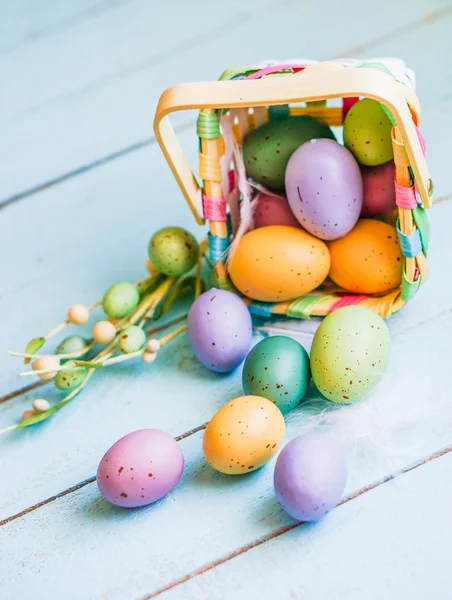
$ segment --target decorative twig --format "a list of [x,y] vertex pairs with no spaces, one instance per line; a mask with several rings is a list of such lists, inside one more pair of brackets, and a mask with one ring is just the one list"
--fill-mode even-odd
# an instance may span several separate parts
[[[43,336],[30,341],[24,352],[9,351],[10,355],[24,358],[25,365],[35,360],[32,370],[20,373],[20,376],[38,375],[42,380],[54,379],[56,388],[69,391],[68,395],[51,407],[46,399],[34,400],[33,409],[25,412],[20,423],[4,428],[0,433],[32,425],[48,419],[82,391],[96,370],[140,357],[147,364],[152,363],[157,356],[159,349],[187,329],[186,323],[159,339],[153,336],[158,332],[185,319],[185,315],[159,327],[150,327],[147,332],[143,329],[147,321],[157,319],[169,309],[185,289],[193,290],[196,298],[203,292],[202,264],[207,246],[207,240],[203,241],[199,253],[196,240],[181,228],[168,228],[157,233],[150,242],[150,256],[153,263],[151,275],[133,284],[123,281],[115,284],[109,288],[103,298],[88,306],[73,304],[68,311],[67,318]],[[106,317],[95,324],[92,330],[92,338],[89,342],[79,336],[71,336],[59,343],[60,354],[40,354],[39,351],[46,342],[58,334],[69,324],[81,325],[88,322],[91,311],[102,304]],[[93,356],[82,358],[99,345],[103,346]]]
[[16,424],[9,426],[0,430],[0,434],[2,434],[7,432],[12,431],[18,428],[19,426],[19,424]]
[[[95,347],[96,343],[95,341],[91,341],[86,347],[79,351],[70,353],[63,354],[59,354],[53,355],[60,360],[64,359],[79,358],[86,354]],[[39,354],[29,354],[18,352],[12,351],[8,351],[9,356],[20,357],[35,359],[45,355]],[[37,375],[37,370],[33,372]]]

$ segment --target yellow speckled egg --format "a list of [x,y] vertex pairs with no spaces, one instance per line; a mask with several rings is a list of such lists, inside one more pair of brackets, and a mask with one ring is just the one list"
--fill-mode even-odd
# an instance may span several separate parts
[[397,287],[401,284],[402,274],[402,255],[396,229],[390,225],[379,221],[368,219],[360,219],[352,231],[344,237],[329,243],[331,262],[330,278],[339,286],[349,291],[366,294],[384,293]]
[[285,423],[281,412],[274,403],[260,396],[248,395],[234,399],[223,406],[213,417],[206,428],[203,441],[203,448],[206,459],[213,468],[224,473],[234,475],[246,473],[257,469],[264,465],[277,451],[283,440],[285,432]]
[[230,266],[229,273],[234,284],[240,292],[252,299],[262,301],[275,302],[291,300],[310,292],[321,284],[327,276],[330,266],[330,256],[326,244],[303,230],[287,226],[269,226],[257,229],[245,234],[239,243]]

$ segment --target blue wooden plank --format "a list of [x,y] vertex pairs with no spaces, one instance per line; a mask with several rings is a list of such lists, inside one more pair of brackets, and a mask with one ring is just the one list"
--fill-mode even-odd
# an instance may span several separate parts
[[[155,229],[170,222],[189,226],[192,221],[173,180],[157,148],[143,151],[41,195],[38,204],[30,203],[10,207],[2,216],[2,254],[7,256],[11,248],[19,248],[13,259],[2,266],[2,276],[7,285],[3,292],[1,303],[2,314],[21,314],[20,322],[9,320],[0,342],[1,350],[23,346],[29,337],[49,328],[61,319],[67,306],[75,301],[88,302],[99,296],[114,280],[126,278],[138,279],[143,276],[142,263],[148,238]],[[3,515],[11,514],[91,475],[95,466],[95,447],[92,456],[86,456],[79,470],[69,469],[66,457],[53,457],[54,439],[53,432],[58,426],[50,424],[38,432],[28,433],[30,440],[21,456],[25,457],[34,442],[40,451],[33,458],[35,485],[29,496],[21,494],[23,477],[28,478],[27,470],[15,478],[15,489],[9,489]],[[433,271],[432,278],[413,304],[409,305],[391,324],[396,333],[450,309],[449,297],[444,288],[441,266]],[[95,404],[108,421],[118,419],[127,404],[125,388],[119,388],[113,399],[105,395],[105,387],[91,387],[71,410],[75,420],[67,419],[65,426],[56,434],[65,448],[69,431],[87,417],[86,408]],[[432,261],[440,266],[451,252],[448,230],[450,208],[444,203],[432,213],[435,229],[432,250]],[[161,417],[155,411],[151,417],[177,434],[197,425],[211,415],[213,408],[192,419],[196,413],[191,405],[185,406],[181,398],[177,403],[180,420],[170,421],[168,412]],[[2,424],[6,426],[18,417],[31,400],[42,395],[40,390],[25,398],[4,404],[1,410]],[[9,358],[2,374],[5,392],[21,384],[14,376],[18,363]],[[17,449],[20,445],[17,440],[5,443],[5,459],[12,454],[11,466],[18,460]],[[440,128],[433,140],[433,147],[446,148],[446,141]],[[71,221],[71,235],[63,228],[57,233],[49,214],[56,223]],[[104,447],[124,430],[112,428],[112,438],[99,439],[99,448]],[[52,453],[52,470],[38,460],[39,454]],[[117,209],[126,199],[129,210],[127,215]],[[184,137],[187,147],[194,138],[189,131]],[[206,388],[203,398],[214,395],[210,388]],[[108,214],[108,229],[101,229]],[[82,452],[76,442],[71,451]],[[108,260],[99,263],[99,256],[108,256]],[[137,424],[140,407],[138,403],[136,411]],[[109,409],[114,402],[116,412]],[[224,398],[218,397],[216,407]],[[177,385],[173,394],[178,398]],[[147,193],[152,189],[152,199]],[[101,241],[98,231],[103,232]]]
[[32,0],[18,0],[11,2],[4,0],[0,5],[0,54],[14,51],[27,45],[78,26],[84,22],[116,8],[119,5],[129,0],[80,0],[76,3],[47,0],[38,4]]
[[[99,500],[94,484],[2,527],[7,555],[0,566],[1,579],[7,583],[5,597],[47,597],[56,590],[64,597],[120,597],[144,594],[272,530],[286,518],[277,508],[271,495],[271,468],[251,477],[231,481],[205,468],[200,449],[200,433],[182,442],[188,465],[181,487],[163,503],[140,512],[122,513]],[[141,261],[150,232],[169,221],[190,225],[192,221],[158,151],[148,149],[34,198],[41,203],[33,208],[29,202],[11,207],[2,214],[2,256],[13,257],[2,266],[2,281],[7,281],[0,304],[2,315],[20,314],[20,328],[8,317],[2,343],[24,338],[35,323],[44,329],[56,322],[61,308],[73,302],[76,291],[86,303],[118,277],[142,278]],[[205,372],[193,359],[185,338],[178,348],[149,370],[142,366],[115,370],[114,379],[102,374],[90,389],[51,424],[0,440],[3,464],[0,503],[5,517],[93,474],[98,460],[107,446],[125,432],[144,426],[159,426],[177,434],[207,419],[225,399],[240,392],[239,373],[219,385],[219,377]],[[349,490],[449,442],[451,418],[448,395],[451,382],[447,360],[451,326],[450,315],[435,316],[450,309],[449,284],[443,280],[451,250],[448,227],[451,207],[446,202],[434,209],[433,277],[415,302],[391,323],[395,344],[390,373],[371,401],[328,417],[322,426],[347,444],[351,471]],[[452,192],[447,181],[447,99],[447,82],[440,61],[432,67],[438,78],[438,90],[425,89],[427,111],[431,100],[431,143],[445,194]],[[412,48],[415,60],[420,54],[431,60],[449,48],[448,36],[442,37],[443,20],[420,27],[386,45],[372,47],[378,55],[382,47],[397,55],[404,46]],[[91,128],[99,107],[88,93],[85,106],[79,97],[35,118],[45,128],[45,115],[66,114],[75,107]],[[270,25],[283,30],[273,15],[264,15],[247,28],[248,40],[242,35],[245,54],[256,50],[257,25],[268,49]],[[289,34],[295,31],[296,15],[306,23],[314,23],[319,6],[306,2],[307,13],[294,5],[288,9],[294,23],[287,30],[282,54],[294,47]],[[296,435],[323,406],[314,396],[310,410],[296,410],[289,418],[288,437]],[[190,68],[218,69],[217,61],[227,49],[212,45],[208,64],[199,60],[200,50],[186,53]],[[353,16],[342,7],[333,32],[323,28],[331,40],[323,46],[333,52]],[[146,94],[136,106],[129,99],[140,88],[129,86],[114,99],[137,109],[137,123],[149,106]],[[0,419],[8,424],[22,412],[21,400],[3,404]],[[346,40],[351,45],[368,35],[356,13],[354,30]],[[409,16],[414,19],[426,10],[425,2],[416,2]],[[221,574],[215,579],[227,598],[230,588]],[[54,159],[58,135],[45,147]],[[113,87],[105,86],[102,105],[107,106]],[[233,567],[238,579],[256,571]],[[184,140],[194,154],[193,134],[187,133]],[[314,553],[312,571],[318,571],[320,551]],[[384,34],[382,7],[381,17],[374,35]],[[179,56],[168,75],[180,74]],[[354,538],[363,545],[362,529],[357,525]],[[269,566],[281,550],[278,546],[270,551]],[[419,34],[426,31],[426,44],[415,45]],[[72,224],[56,232],[52,221]],[[392,28],[403,11],[396,8],[396,19],[386,21]],[[346,597],[363,597],[358,586]],[[321,528],[319,538],[328,544],[328,532]],[[438,116],[436,105],[441,100],[445,115]],[[125,198],[129,211],[126,215],[119,209]],[[35,173],[44,173],[45,164],[38,162]],[[68,571],[75,586],[67,591]],[[51,295],[48,304],[36,299]],[[375,447],[365,441],[362,436],[375,440]],[[5,382],[13,372],[5,367]],[[103,142],[107,127],[101,128]],[[425,70],[428,61],[418,63]],[[445,515],[442,504],[437,511]],[[203,594],[207,585],[200,583]]]
[[[385,7],[381,3],[371,5],[364,16],[360,0],[351,0],[346,7],[331,0],[321,6],[328,19],[319,21],[318,4],[315,0],[294,2],[274,1],[267,6],[250,0],[246,3],[231,3],[225,11],[218,10],[214,16],[204,9],[186,26],[187,19],[174,19],[170,3],[145,3],[145,12],[138,12],[134,3],[122,9],[129,15],[128,23],[137,18],[123,53],[116,41],[121,35],[123,23],[120,16],[106,31],[90,22],[88,38],[74,30],[72,45],[60,40],[58,54],[65,53],[65,60],[55,61],[54,42],[44,42],[40,52],[47,74],[42,84],[28,76],[28,70],[22,75],[15,70],[15,89],[8,96],[8,104],[14,113],[21,107],[23,115],[7,122],[13,113],[0,112],[2,138],[9,142],[0,149],[0,161],[8,175],[1,183],[0,198],[4,199],[128,146],[152,136],[151,121],[158,97],[165,88],[178,82],[216,79],[223,68],[235,64],[253,63],[270,54],[282,58],[298,55],[323,59],[345,54],[351,46],[360,46],[359,54],[369,45],[377,51],[380,37],[387,36],[394,40],[406,24],[420,24],[429,29],[432,25],[423,18],[427,12],[439,10],[448,5],[447,0],[404,0]],[[155,60],[141,61],[143,54],[150,60],[149,49],[156,34],[151,28],[158,21],[158,31],[167,31],[165,46],[159,48]],[[30,48],[30,55],[22,57],[22,70],[36,58]],[[108,37],[109,43],[99,50],[99,30]],[[373,22],[374,37],[369,37],[368,22]],[[431,46],[426,52],[434,59],[436,52]],[[133,61],[127,65],[127,53],[132,51]],[[68,76],[68,64],[76,65],[72,73]],[[89,48],[98,48],[98,53],[94,58]],[[395,43],[392,51],[397,54],[400,50]],[[185,44],[188,35],[193,44]],[[165,55],[162,49],[174,49]],[[36,105],[39,97],[44,104]],[[97,64],[99,72],[92,71]],[[13,61],[8,68],[15,68]]]
[[[6,581],[10,595],[45,597],[51,585],[52,592],[69,598],[105,596],[109,598],[136,597],[159,588],[203,565],[216,560],[291,521],[279,508],[272,491],[272,463],[252,475],[232,478],[215,472],[203,460],[200,432],[180,442],[186,461],[183,481],[166,500],[143,510],[126,511],[113,508],[101,499],[94,483],[0,527],[5,542],[1,545],[0,578]],[[343,444],[348,457],[349,471],[346,493],[350,493],[433,452],[450,441],[452,415],[448,390],[452,382],[448,358],[452,318],[450,314],[395,337],[392,362],[387,376],[377,392],[366,402],[325,415],[319,426]],[[66,464],[66,469],[78,474],[88,461],[97,462],[106,446],[121,433],[142,426],[163,426],[179,419],[166,399],[166,410],[159,406],[158,414],[150,401],[139,406],[133,400],[126,408],[110,405],[107,431],[101,418],[106,411],[101,399],[94,395],[89,420],[96,426],[90,430],[85,406],[78,405],[79,417],[62,413],[58,427],[64,438],[53,438],[54,456],[40,450],[39,436],[23,438],[16,442],[17,463],[9,465],[11,455],[7,455],[1,476],[10,483],[12,470],[25,470],[29,487],[36,485],[34,453],[41,462],[45,459],[49,480],[60,459]],[[190,376],[190,393],[183,398],[196,418],[202,411],[211,412],[223,401],[217,382],[210,399],[204,396],[208,384],[193,371],[184,372],[185,383]],[[287,417],[287,440],[312,426],[311,415],[317,417],[329,404],[313,396],[310,406],[294,410]],[[151,389],[154,397],[175,398],[175,392],[168,377],[169,371],[162,369]],[[131,374],[121,387],[133,397],[140,384]],[[39,573],[18,567],[38,554],[44,555],[39,559]],[[323,543],[328,544],[328,526],[336,517],[334,512],[319,529]],[[416,375],[420,365],[428,365],[428,376]],[[69,562],[72,580],[71,589],[67,591],[67,570]],[[29,498],[32,491],[22,486],[21,493]],[[359,520],[355,527],[363,535]],[[176,377],[173,365],[170,377]],[[110,387],[110,401],[115,399]]]
[[334,599],[398,600],[402,598],[421,600],[432,597],[439,600],[448,600],[452,595],[448,550],[452,533],[452,512],[450,503],[452,466],[452,455],[448,454],[371,491],[337,509],[318,524],[300,526],[197,577],[158,596],[165,600],[221,600],[231,598],[235,600],[285,598],[327,600]]
[[[64,187],[50,190],[37,203],[27,203],[10,207],[0,221],[2,254],[12,247],[21,249],[13,261],[3,265],[3,280],[9,282],[0,301],[1,314],[18,314],[20,319],[9,319],[0,340],[0,350],[3,354],[9,348],[22,348],[30,336],[39,335],[64,317],[66,307],[76,301],[88,303],[100,296],[112,282],[126,278],[138,279],[142,277],[147,241],[153,230],[169,223],[185,225],[190,217],[158,152],[154,148],[103,169],[101,180],[96,172],[73,181],[64,193]],[[128,371],[124,367],[114,371],[115,379],[101,377],[52,422],[36,431],[23,433],[19,436],[0,439],[4,459],[8,464],[6,474],[12,479],[0,501],[3,517],[16,512],[93,474],[97,457],[115,438],[140,425],[143,418],[179,434],[205,421],[230,393],[229,380],[225,382],[224,395],[217,393],[218,377],[204,375],[200,368],[187,391],[185,366],[174,378],[174,365],[157,365],[148,370],[140,366]],[[444,287],[441,265],[447,268],[447,258],[452,251],[448,225],[452,210],[452,204],[443,203],[432,211],[434,230],[431,255],[435,268],[429,282],[415,301],[390,323],[395,335],[450,308],[450,297]],[[33,398],[44,396],[52,400],[58,396],[51,384],[26,396],[0,405],[0,426],[6,426],[17,420]],[[15,374],[22,366],[18,359],[7,358],[0,378],[5,392],[24,384]],[[174,399],[174,408],[159,402],[144,406],[148,385],[155,397],[168,397],[169,389]],[[50,213],[57,222],[64,223],[70,218],[72,235],[67,236],[63,227],[56,237]],[[135,397],[131,422],[124,421],[121,416]],[[97,232],[108,214],[108,230],[100,243]],[[85,440],[71,438],[70,431],[82,427],[85,432]],[[68,462],[73,452],[83,456],[76,470]],[[97,422],[102,415],[109,425],[99,438]],[[112,208],[112,202],[118,205],[127,200],[128,214]],[[176,362],[190,359],[190,350],[186,347]],[[33,486],[22,492],[32,470]],[[157,201],[149,202],[147,189],[154,189],[153,195]],[[49,454],[50,465],[40,460],[41,454]],[[54,456],[55,444],[66,450]],[[23,469],[18,472],[15,464],[25,460]],[[161,197],[167,213],[161,213]],[[236,375],[233,390],[239,391]],[[72,206],[70,214],[65,206]],[[117,377],[121,383],[115,388]]]

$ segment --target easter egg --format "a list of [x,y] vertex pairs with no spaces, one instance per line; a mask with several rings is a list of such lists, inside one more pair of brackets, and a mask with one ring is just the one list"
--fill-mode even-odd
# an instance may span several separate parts
[[374,294],[387,292],[399,286],[402,278],[402,255],[396,229],[389,224],[374,220],[366,219],[361,219],[350,233],[343,238],[329,243],[329,247],[331,258],[330,278],[339,286],[349,291],[366,294]]
[[141,327],[135,325],[131,325],[126,328],[120,333],[119,338],[119,348],[124,354],[128,354],[140,350],[144,345],[146,341],[146,335],[144,331]]
[[256,207],[254,213],[254,227],[257,228],[273,225],[285,225],[299,228],[301,227],[294,215],[289,205],[286,197],[267,194],[260,192],[256,198]]
[[362,208],[363,187],[360,169],[351,152],[335,141],[327,139],[314,139],[301,146],[292,155],[288,163],[285,177],[287,197],[292,211],[305,230],[322,239],[330,240],[342,237],[352,229],[358,220]]
[[243,388],[245,393],[264,397],[271,401],[284,413],[295,407],[305,396],[310,380],[310,373],[309,358],[306,351],[300,343],[290,337],[282,336],[274,336],[262,340],[251,350],[245,361],[242,377]]
[[129,282],[120,282],[111,286],[107,291],[103,298],[102,305],[105,313],[112,318],[123,318],[129,314],[138,306],[140,298],[138,290],[136,286]]
[[[72,354],[77,353],[81,354],[88,345],[88,341],[81,336],[77,335],[71,335],[62,340],[58,346],[56,350],[56,354]],[[66,362],[64,361],[68,359],[62,359],[61,362]]]
[[277,190],[284,190],[284,177],[287,164],[292,153],[303,143],[314,138],[326,138],[335,139],[334,135],[328,126],[320,121],[310,116],[291,116],[284,118],[272,120],[247,134],[243,141],[243,157],[247,175],[252,179],[270,189]]
[[312,377],[319,391],[327,398],[335,402],[344,404],[356,402],[369,393],[382,378],[388,366],[391,346],[389,331],[383,319],[371,310],[362,306],[348,306],[336,310],[324,319],[314,335],[311,351],[310,360]]
[[197,262],[199,254],[199,247],[196,239],[191,233],[180,227],[167,227],[160,230],[153,235],[149,243],[148,253],[150,259],[157,270],[166,275],[175,277],[182,275],[189,271]]
[[252,338],[252,323],[250,314],[246,305],[238,295],[228,291],[213,288],[199,296],[191,306],[188,316],[188,336],[195,355],[208,369],[219,372],[227,372],[232,370],[242,363],[250,349]]
[[203,440],[203,449],[206,460],[216,470],[226,474],[235,475],[246,473],[257,469],[264,465],[277,451],[284,437],[285,431],[285,423],[281,412],[274,404],[265,398],[251,395],[237,398],[224,405],[213,417],[207,426]]
[[315,289],[323,282],[329,272],[330,262],[328,249],[325,243],[301,229],[284,226],[270,226],[250,231],[242,237],[233,256],[229,269],[230,276],[237,289],[245,295],[256,300],[274,302],[292,300]]
[[[61,390],[65,391],[69,391],[76,388],[82,384],[86,377],[88,370],[86,367],[75,367],[75,368],[64,370],[60,370],[55,377],[54,382],[56,387]],[[66,368],[73,365],[72,360],[65,363]]]
[[179,482],[184,466],[184,460],[182,452],[178,444],[170,434],[157,429],[143,429],[131,433],[118,440],[106,453],[100,462],[97,472],[97,483],[102,496],[111,503],[118,506],[130,508],[144,506],[159,500],[171,491]]
[[321,518],[328,512],[337,505],[340,500],[345,487],[347,472],[345,456],[339,446],[327,437],[319,434],[311,433],[296,438],[289,442],[280,453],[277,460],[274,473],[274,487],[276,496],[282,507],[290,516],[297,520],[304,521],[315,521]]
[[370,166],[376,166],[390,161],[393,157],[392,134],[392,125],[379,102],[368,98],[364,98],[355,103],[348,112],[343,125],[344,144],[354,155],[360,164]]
[[361,173],[363,181],[363,202],[361,216],[370,217],[381,215],[386,215],[396,208],[395,183],[394,185],[395,169],[395,164],[391,161],[375,167],[361,167]]

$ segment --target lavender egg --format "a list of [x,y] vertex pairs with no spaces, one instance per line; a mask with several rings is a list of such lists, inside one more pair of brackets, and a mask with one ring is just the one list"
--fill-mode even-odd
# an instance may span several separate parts
[[191,307],[188,316],[188,335],[194,353],[200,362],[205,365],[208,369],[219,372],[229,372],[243,362],[250,348],[252,339],[252,323],[250,314],[246,305],[240,297],[233,293],[228,291],[212,288],[198,297]]
[[342,237],[352,229],[360,216],[363,199],[363,184],[359,165],[350,151],[335,141],[328,139],[313,139],[300,146],[292,155],[287,166],[285,177],[287,197],[293,213],[304,229],[320,239],[333,240]]
[[131,433],[118,440],[107,452],[100,462],[97,473],[97,483],[102,496],[111,503],[117,506],[129,508],[144,506],[159,500],[171,491],[179,482],[184,466],[184,460],[182,452],[178,444],[171,435],[163,431],[155,429],[143,429]]
[[293,518],[302,521],[316,521],[337,505],[345,487],[347,467],[345,457],[340,448],[328,437],[318,434],[311,433],[295,438],[285,446],[279,455],[276,464],[274,474],[274,487],[277,498],[285,511]]

